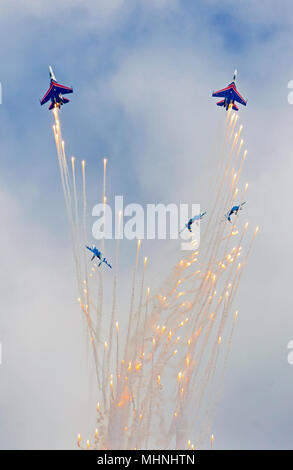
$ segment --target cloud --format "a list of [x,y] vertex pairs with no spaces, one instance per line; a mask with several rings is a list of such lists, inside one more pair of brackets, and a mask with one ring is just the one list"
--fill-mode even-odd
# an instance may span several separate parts
[[[43,448],[74,447],[76,434],[79,425],[84,429],[84,419],[80,410],[87,414],[89,407],[87,403],[89,376],[86,365],[86,358],[79,311],[72,295],[73,278],[70,259],[55,237],[55,232],[39,225],[37,218],[32,219],[27,213],[23,203],[1,184],[1,209],[5,230],[1,230],[0,239],[2,248],[1,263],[1,296],[0,341],[2,345],[3,361],[0,367],[1,388],[0,393],[0,411],[1,415],[0,444],[1,449],[18,448]],[[64,426],[59,428],[57,415],[64,415]]]
[[36,2],[33,0],[12,0],[1,5],[2,19],[6,17],[10,19],[15,18],[15,11],[17,11],[17,22],[33,19],[42,22],[54,21],[54,23],[63,24],[66,28],[71,26],[78,29],[81,27],[88,29],[97,28],[104,30],[115,25],[120,24],[132,13],[138,8],[145,12],[154,12],[164,9],[173,9],[178,4],[178,0],[149,0],[146,2],[142,0],[62,0],[62,2],[55,0],[48,2],[44,0]]
[[[248,106],[239,113],[249,151],[242,182],[249,182],[248,204],[241,216],[261,228],[237,300],[240,313],[238,331],[234,341],[228,379],[214,430],[216,436],[224,436],[220,447],[245,447],[254,440],[255,444],[290,445],[290,435],[283,426],[290,407],[290,398],[283,390],[292,389],[292,372],[286,361],[286,346],[292,326],[291,269],[291,240],[292,226],[290,214],[292,161],[291,120],[293,107],[287,103],[287,83],[293,76],[290,60],[291,40],[286,26],[292,21],[290,2],[285,1],[276,8],[275,3],[237,2],[130,1],[42,2],[12,0],[1,4],[1,25],[3,76],[3,102],[1,106],[2,186],[1,197],[2,217],[1,244],[3,248],[1,288],[1,337],[4,359],[0,372],[4,385],[1,390],[2,446],[39,447],[69,447],[77,432],[88,433],[94,419],[93,409],[85,403],[90,386],[83,361],[85,354],[79,312],[76,307],[70,243],[52,138],[50,117],[37,100],[46,83],[44,68],[53,59],[56,63],[56,78],[73,80],[75,92],[70,105],[61,111],[65,139],[71,152],[81,159],[86,157],[91,196],[89,204],[100,194],[101,168],[98,159],[106,154],[109,158],[109,175],[107,189],[111,195],[118,191],[132,202],[191,200],[208,207],[214,184],[224,112],[216,107],[210,95],[212,90],[228,82],[237,61],[239,72],[239,88],[248,100]],[[150,254],[151,281],[156,285],[163,278],[162,261],[172,262],[178,255],[177,246],[169,244],[144,245],[146,255]],[[231,38],[227,25],[215,26],[215,15],[220,11],[229,16],[246,42],[240,53],[236,46],[228,50],[226,46]],[[121,263],[122,277],[126,278],[132,268],[132,248],[126,248]],[[266,417],[274,400],[274,419],[281,425],[269,432]],[[281,26],[277,34],[263,38],[263,28],[273,24]],[[268,393],[269,385],[277,373],[280,388]],[[258,389],[258,406],[253,407],[253,419],[249,407]],[[128,306],[128,296],[123,296],[122,302]],[[255,431],[255,422],[260,423],[260,430]],[[177,13],[170,20],[169,11]]]
[[270,22],[274,24],[279,22],[283,27],[286,25],[292,24],[292,6],[290,0],[285,0],[281,2],[277,10],[274,0],[267,0],[264,2],[260,3],[253,0],[240,0],[236,2],[232,0],[224,0],[220,3],[216,0],[205,0],[205,4],[210,7],[210,14],[214,11],[218,12],[229,13],[235,20],[238,16],[243,22],[263,24]]

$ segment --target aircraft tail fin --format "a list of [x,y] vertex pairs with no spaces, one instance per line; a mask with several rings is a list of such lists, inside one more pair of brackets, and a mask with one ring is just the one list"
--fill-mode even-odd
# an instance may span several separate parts
[[239,109],[235,103],[233,103],[232,109],[236,111],[240,110]]
[[56,104],[52,102],[49,107],[48,109],[50,110],[54,109],[55,105]]
[[225,106],[225,100],[222,100],[216,103],[218,107],[219,106]]
[[63,103],[66,104],[69,102],[70,102],[70,100],[64,97],[61,99],[63,99]]
[[108,267],[112,269],[112,267],[107,261],[104,257],[103,260],[103,261]]

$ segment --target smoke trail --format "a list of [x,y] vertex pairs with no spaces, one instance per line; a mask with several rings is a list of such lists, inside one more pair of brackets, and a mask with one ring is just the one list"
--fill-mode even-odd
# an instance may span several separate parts
[[[225,125],[220,170],[209,215],[201,242],[201,247],[180,260],[173,268],[165,282],[150,297],[150,289],[145,290],[146,276],[146,257],[143,262],[141,279],[138,283],[141,241],[137,243],[135,262],[133,269],[129,311],[121,315],[117,299],[118,289],[119,234],[116,240],[112,306],[108,319],[103,310],[103,282],[102,267],[92,266],[90,274],[85,252],[81,255],[80,239],[86,244],[86,224],[87,208],[85,162],[82,163],[82,202],[81,206],[82,236],[80,232],[78,194],[74,158],[72,162],[72,183],[70,179],[58,111],[54,110],[55,123],[53,127],[62,184],[71,233],[77,278],[80,295],[79,302],[84,316],[97,376],[99,401],[97,407],[97,426],[92,443],[88,440],[85,447],[80,435],[77,444],[83,448],[111,449],[176,448],[198,448],[206,443],[230,353],[234,322],[229,331],[229,322],[240,280],[255,238],[255,233],[244,258],[242,253],[248,228],[247,223],[241,228],[241,219],[237,213],[232,226],[225,221],[221,223],[222,216],[238,195],[238,185],[246,157],[246,150],[242,153],[243,139],[240,140],[242,126],[238,126],[238,116],[228,111]],[[104,158],[103,195],[104,210],[106,201],[106,172],[107,160]],[[116,319],[120,320],[126,331],[125,339],[120,333],[120,325]],[[104,236],[101,241],[101,249],[104,256],[106,246]],[[101,341],[101,332],[106,333],[106,342]],[[242,199],[247,191],[247,184],[243,190]]]

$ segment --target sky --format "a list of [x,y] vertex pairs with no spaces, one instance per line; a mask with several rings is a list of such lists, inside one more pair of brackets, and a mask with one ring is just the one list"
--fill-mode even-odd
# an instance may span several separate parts
[[[284,0],[276,7],[274,1],[230,0],[112,0],[86,1],[0,0],[0,52],[2,95],[0,110],[1,169],[0,173],[1,227],[0,339],[3,357],[0,367],[0,449],[58,449],[75,448],[77,432],[88,433],[93,425],[94,378],[89,366],[79,310],[69,233],[52,130],[52,115],[38,104],[49,84],[48,64],[53,66],[57,80],[74,88],[70,103],[62,108],[62,126],[68,152],[87,162],[90,205],[102,194],[102,157],[108,157],[108,188],[110,200],[116,194],[125,196],[125,203],[180,202],[205,203],[213,186],[214,159],[220,145],[219,136],[224,114],[211,97],[212,90],[222,88],[231,81],[234,68],[238,69],[238,89],[249,101],[239,113],[248,154],[243,177],[250,185],[245,215],[253,227],[259,225],[260,233],[249,261],[236,302],[240,313],[223,390],[214,421],[215,449],[292,449],[292,410],[293,366],[288,363],[288,342],[293,339],[292,295],[291,291],[292,271],[292,128],[293,106],[288,103],[288,82],[293,79],[292,44],[293,9],[291,0]],[[145,241],[145,254],[154,249],[151,277],[155,283],[163,280],[158,253],[175,259],[179,247],[161,242],[150,248]],[[125,242],[122,272],[130,274],[136,247]]]

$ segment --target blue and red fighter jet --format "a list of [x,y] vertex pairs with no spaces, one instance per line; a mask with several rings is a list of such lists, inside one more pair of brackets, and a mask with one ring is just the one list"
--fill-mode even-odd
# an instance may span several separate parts
[[247,102],[240,94],[237,90],[235,82],[236,82],[237,72],[235,69],[233,77],[233,81],[225,88],[221,90],[212,93],[212,97],[216,97],[225,98],[217,103],[217,105],[223,107],[227,110],[228,110],[231,106],[233,110],[238,111],[238,107],[235,103],[235,101],[245,106],[246,106]]
[[51,66],[49,66],[50,78],[50,86],[43,98],[40,101],[41,106],[50,100],[52,101],[49,107],[49,111],[56,107],[60,108],[64,104],[69,103],[67,102],[71,101],[63,96],[65,94],[73,93],[73,89],[69,87],[59,84],[56,79]]
[[112,269],[112,267],[108,262],[103,256],[101,251],[94,245],[91,247],[90,247],[86,245],[86,248],[93,253],[93,255],[91,259],[91,261],[96,257],[97,257],[99,261],[98,265],[99,267],[104,263],[110,268]]

